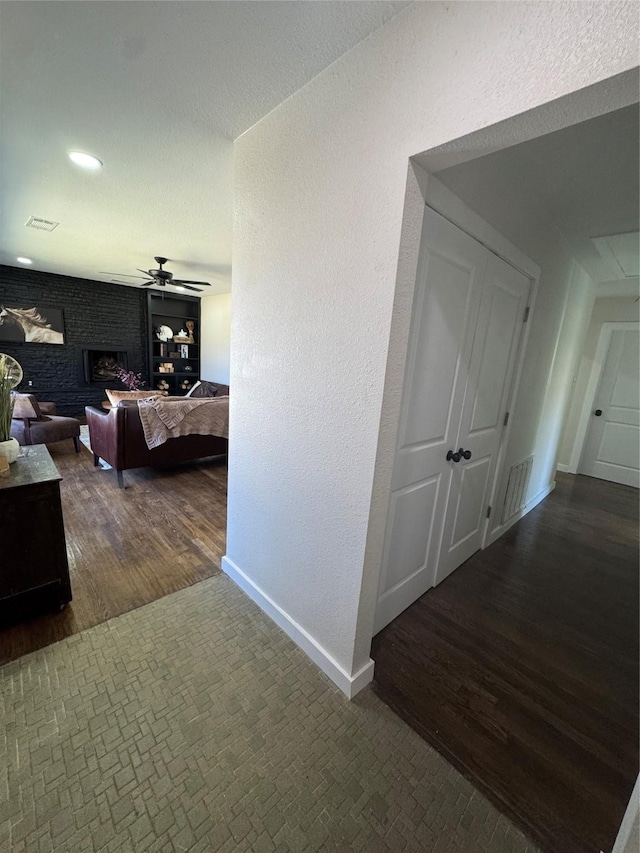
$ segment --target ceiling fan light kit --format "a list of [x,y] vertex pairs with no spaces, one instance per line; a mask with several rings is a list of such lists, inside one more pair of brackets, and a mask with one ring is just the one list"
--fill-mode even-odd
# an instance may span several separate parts
[[[145,274],[142,276],[117,273],[117,275],[123,278],[142,278],[141,287],[155,286],[164,287],[171,284],[180,290],[189,290],[197,292],[202,292],[202,286],[212,286],[209,282],[202,281],[175,279],[171,272],[163,268],[168,261],[166,257],[155,256],[155,260],[159,268],[146,270],[138,268],[138,272]],[[127,283],[115,279],[111,279],[117,283]],[[198,288],[191,285],[200,285]]]

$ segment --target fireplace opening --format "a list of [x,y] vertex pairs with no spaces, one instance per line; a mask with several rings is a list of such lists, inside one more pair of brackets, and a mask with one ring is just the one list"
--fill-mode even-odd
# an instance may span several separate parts
[[108,385],[120,385],[119,381],[116,377],[116,370],[120,368],[128,369],[128,352],[122,349],[101,346],[83,350],[83,370],[84,380],[86,384],[106,387]]

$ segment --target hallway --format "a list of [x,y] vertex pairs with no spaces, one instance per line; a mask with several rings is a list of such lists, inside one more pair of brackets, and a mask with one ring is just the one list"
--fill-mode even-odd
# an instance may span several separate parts
[[377,694],[549,853],[582,853],[611,850],[638,771],[638,493],[634,489],[583,476],[558,474],[556,491],[489,548],[474,555],[436,589],[430,590],[373,639]]

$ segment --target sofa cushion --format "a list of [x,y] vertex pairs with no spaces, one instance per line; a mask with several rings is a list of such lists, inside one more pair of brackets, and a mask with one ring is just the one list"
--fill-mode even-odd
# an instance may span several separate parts
[[198,398],[199,397],[206,397],[227,396],[229,393],[229,387],[221,384],[204,380],[200,380],[194,384],[194,385],[185,396]]
[[112,406],[117,406],[120,401],[146,399],[152,397],[164,396],[168,393],[165,391],[154,391],[146,390],[130,391],[105,389],[108,398]]

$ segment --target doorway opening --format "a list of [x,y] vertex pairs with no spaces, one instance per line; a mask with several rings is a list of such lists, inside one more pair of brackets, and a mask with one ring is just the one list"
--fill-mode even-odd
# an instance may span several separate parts
[[[421,239],[415,242],[416,294],[396,305],[407,327],[405,356],[392,352],[404,375],[402,400],[397,397],[398,426],[393,461],[387,460],[388,505],[375,627],[376,690],[547,850],[583,851],[611,849],[637,775],[637,498],[636,488],[569,473],[575,456],[576,425],[591,402],[587,394],[596,344],[604,323],[638,323],[638,256],[620,251],[619,274],[600,250],[603,239],[612,247],[631,245],[627,235],[638,237],[638,104],[632,104],[484,154],[472,145],[418,156],[411,165],[417,191],[406,207],[424,205]],[[477,319],[468,337],[457,318],[469,319],[474,296],[467,294],[447,313],[446,302],[462,279],[482,278],[438,232],[432,211],[491,253],[539,281],[521,348],[521,364],[516,356],[511,381],[492,367],[485,391],[480,380],[488,346],[509,336],[509,323],[500,321],[488,335]],[[461,411],[483,411],[479,402],[490,394],[510,401],[494,408],[492,424],[476,421],[477,431],[499,430],[494,475],[463,484],[479,455],[439,460],[440,468],[430,470],[420,455],[465,451],[469,433]],[[606,464],[638,469],[629,452],[638,415],[620,427],[620,411],[612,412],[618,431],[609,429]],[[617,359],[608,407],[634,410],[633,377],[621,371]],[[614,336],[617,355],[635,350],[621,325]],[[477,547],[448,563],[459,540],[470,543],[476,535]],[[455,339],[455,371],[448,375],[444,344]],[[492,310],[504,309],[509,300],[492,300]],[[439,417],[440,421],[429,435],[424,427]],[[421,317],[427,304],[433,327]],[[441,335],[434,355],[427,349]],[[591,443],[603,447],[602,435]]]

